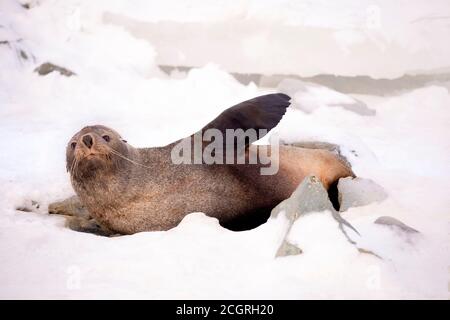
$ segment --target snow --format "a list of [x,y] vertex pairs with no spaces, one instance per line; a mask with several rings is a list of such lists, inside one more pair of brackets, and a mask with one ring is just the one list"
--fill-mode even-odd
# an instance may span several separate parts
[[311,83],[302,81],[295,79],[287,78],[278,83],[278,90],[292,97],[292,107],[303,111],[309,113],[320,107],[325,107],[339,106],[363,115],[374,115],[376,111],[368,109],[364,103],[344,94],[321,85]]
[[[358,34],[349,32],[354,24],[352,11],[360,2],[349,2],[349,7],[316,2],[314,15],[303,14],[297,22],[294,5],[307,6],[307,1],[288,2],[272,15],[273,2],[265,1],[258,5],[251,1],[235,7],[223,0],[221,11],[202,1],[190,7],[173,2],[162,3],[141,2],[153,10],[142,10],[123,1],[54,1],[48,0],[34,1],[31,10],[25,10],[12,0],[1,0],[0,5],[0,38],[12,41],[10,46],[0,44],[0,250],[0,298],[285,298],[419,298],[448,299],[449,242],[450,136],[450,94],[446,88],[437,84],[387,97],[351,96],[312,86],[307,90],[308,113],[292,107],[272,134],[288,142],[316,140],[338,143],[358,176],[372,180],[384,188],[389,197],[383,201],[348,209],[343,215],[361,234],[357,244],[374,252],[383,258],[358,252],[323,214],[311,214],[295,223],[295,239],[305,252],[297,256],[274,258],[285,223],[283,214],[254,230],[238,233],[221,228],[216,220],[198,212],[188,215],[177,228],[164,232],[148,232],[127,236],[108,238],[71,231],[64,227],[64,218],[46,214],[46,205],[74,194],[65,167],[65,147],[70,137],[84,125],[100,123],[114,128],[135,147],[160,146],[194,132],[230,105],[269,91],[253,84],[243,85],[235,80],[221,63],[208,64],[188,72],[167,76],[156,67],[162,54],[146,40],[136,37],[125,28],[103,21],[104,12],[124,12],[134,18],[149,21],[163,20],[201,22],[206,26],[242,15],[278,21],[282,16],[290,24],[303,24],[309,28],[328,27],[339,32],[339,42],[352,43],[362,41]],[[398,66],[353,60],[354,48],[348,45],[349,63],[338,64],[338,55],[322,66],[320,53],[310,64],[316,73],[319,63],[329,74],[339,70],[352,73],[398,74],[407,70],[448,66],[448,48],[441,19],[449,2],[419,1],[407,6],[380,1],[377,5],[395,7],[396,11],[383,10],[392,24],[396,18],[400,27],[390,34],[383,26],[380,46],[387,56],[406,58]],[[379,216],[394,217],[420,231],[420,235],[406,235],[373,223]],[[41,77],[32,70],[47,60],[76,72],[76,76],[66,77],[55,72]],[[345,108],[345,104],[356,99],[375,112],[373,116],[361,115]],[[288,57],[274,64],[277,72],[289,66],[298,71],[298,60]],[[41,206],[33,212],[19,212],[14,208],[36,200]],[[28,60],[19,59],[16,48],[27,51]],[[406,27],[405,21],[420,17],[415,26]],[[436,54],[434,60],[424,55],[425,48]],[[250,47],[258,46],[266,40],[256,38]],[[335,19],[322,19],[333,10]],[[369,60],[379,54],[364,52]],[[244,62],[238,71],[247,72]],[[423,31],[436,30],[431,37]],[[298,103],[303,101],[300,93],[295,98]],[[240,63],[230,56],[236,68]],[[320,49],[312,44],[311,53]]]

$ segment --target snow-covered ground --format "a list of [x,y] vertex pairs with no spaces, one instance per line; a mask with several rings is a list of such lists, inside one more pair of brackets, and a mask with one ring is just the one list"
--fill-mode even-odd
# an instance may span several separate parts
[[[450,236],[450,93],[438,84],[388,97],[364,96],[349,97],[317,87],[293,97],[296,102],[310,105],[290,109],[274,132],[285,141],[321,140],[340,144],[358,176],[372,179],[386,190],[388,198],[381,202],[349,209],[342,215],[362,233],[357,243],[382,257],[359,253],[322,215],[312,215],[299,222],[295,230],[304,253],[298,256],[274,258],[280,235],[280,220],[274,219],[254,230],[237,233],[221,228],[216,220],[198,212],[188,215],[179,226],[166,232],[150,232],[112,238],[74,232],[64,227],[64,218],[46,214],[47,204],[74,194],[65,167],[65,146],[71,136],[84,125],[101,123],[114,128],[134,146],[159,146],[191,134],[231,104],[271,91],[251,84],[245,87],[215,63],[168,77],[156,67],[159,52],[146,40],[137,38],[120,26],[103,22],[103,13],[125,8],[125,1],[32,1],[31,9],[25,10],[13,0],[0,0],[0,298],[374,298],[449,298]],[[426,27],[434,36],[430,38],[414,28],[397,30],[409,35],[407,51],[439,50],[440,59],[429,61],[430,69],[448,67],[449,28],[440,25]],[[247,16],[265,17],[272,10],[246,5],[235,12],[223,1],[224,10],[219,11],[207,6],[189,15],[205,23],[225,20],[248,7]],[[393,216],[420,231],[420,235],[408,236],[372,223],[377,217]],[[176,12],[155,6],[147,15],[148,22],[160,19],[184,21],[182,7]],[[42,77],[32,70],[47,60],[70,70],[77,76],[67,77],[54,72]],[[356,100],[364,102],[376,115],[366,116],[335,106]],[[393,74],[427,66],[426,59],[406,57],[405,65],[391,70]],[[442,13],[428,18],[438,24],[448,17],[443,9],[445,2],[426,1],[428,10]],[[423,12],[423,1],[418,1],[416,7],[408,2],[405,16],[400,16],[399,22]],[[41,205],[35,212],[25,213],[14,209],[35,200]],[[127,13],[135,19],[145,20],[145,11],[129,5]],[[351,23],[352,14],[335,14],[339,21]],[[392,67],[388,62],[383,69],[378,65],[379,74],[389,74]],[[334,10],[323,3],[315,9],[330,13]],[[350,73],[365,71],[355,67],[359,62],[349,64]],[[386,57],[395,57],[398,53],[385,46]],[[328,72],[332,73],[342,67],[335,64]],[[315,65],[325,58],[318,55]],[[392,33],[392,43],[399,39]]]

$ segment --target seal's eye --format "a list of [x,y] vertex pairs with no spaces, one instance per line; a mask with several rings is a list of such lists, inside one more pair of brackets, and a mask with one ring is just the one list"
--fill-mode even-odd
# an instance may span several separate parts
[[71,149],[74,150],[76,146],[77,143],[76,142],[72,142],[71,145]]
[[110,137],[107,135],[102,136],[102,138],[107,142],[111,141],[110,140]]

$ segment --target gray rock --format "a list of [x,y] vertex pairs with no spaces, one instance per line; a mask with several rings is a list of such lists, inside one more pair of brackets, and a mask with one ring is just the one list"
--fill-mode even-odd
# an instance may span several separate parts
[[289,222],[289,225],[287,229],[282,242],[276,254],[277,257],[289,255],[293,255],[302,253],[301,249],[293,244],[289,243],[287,239],[292,226],[297,219],[301,216],[315,212],[322,212],[326,210],[331,211],[331,217],[337,221],[340,229],[344,234],[349,242],[353,244],[355,243],[347,234],[344,228],[344,226],[349,228],[358,233],[347,221],[343,219],[340,215],[334,208],[328,197],[328,193],[327,192],[318,178],[314,176],[307,176],[290,197],[282,202],[272,210],[271,215],[272,218],[276,218],[283,210]]
[[17,60],[21,65],[27,63],[25,62],[30,61],[34,62],[35,58],[27,46],[24,44],[23,39],[17,38],[19,39],[5,40],[1,40],[0,42],[0,46],[5,46],[7,47],[15,53]]
[[376,219],[374,223],[377,224],[396,228],[404,232],[409,233],[420,233],[419,231],[407,225],[395,218],[388,216],[383,216]]
[[302,250],[295,245],[290,243],[285,239],[284,239],[276,254],[276,257],[288,256],[293,255],[298,255],[302,253]]
[[293,222],[300,216],[312,212],[316,212],[334,209],[328,198],[328,195],[322,184],[318,178],[314,176],[307,176],[292,194],[291,197],[283,201],[274,208],[271,213],[271,217],[277,217],[281,211],[285,211],[288,219]]
[[379,185],[370,179],[360,178],[359,177],[355,178],[347,177],[339,180],[338,185],[338,197],[340,205],[340,211],[342,212],[347,210],[352,207],[364,206],[374,202],[380,202],[387,198],[387,194],[385,190]]
[[38,73],[39,75],[43,76],[55,71],[61,73],[59,74],[69,77],[77,74],[67,69],[53,64],[48,62],[44,63],[37,67],[34,71]]

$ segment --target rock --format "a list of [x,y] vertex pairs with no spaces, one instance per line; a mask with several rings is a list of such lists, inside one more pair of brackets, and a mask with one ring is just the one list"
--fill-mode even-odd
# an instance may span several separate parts
[[12,50],[15,54],[19,63],[23,64],[27,62],[29,60],[33,62],[34,62],[35,58],[28,48],[24,45],[23,40],[24,39],[17,38],[19,39],[7,40],[1,40],[0,42],[0,46],[4,45],[5,46]]
[[77,196],[73,196],[65,200],[53,203],[48,206],[48,210],[49,214],[58,214],[62,215],[79,217],[84,218],[89,218],[90,215],[85,206],[82,204]]
[[287,256],[294,255],[298,255],[302,253],[302,250],[293,244],[289,243],[286,239],[283,241],[276,254],[276,257]]
[[326,210],[332,210],[333,206],[329,200],[328,195],[322,184],[318,178],[314,176],[307,176],[292,194],[291,197],[283,201],[274,208],[271,213],[271,217],[277,217],[281,211],[285,211],[287,218],[293,222],[301,215],[313,212],[318,212]]
[[314,176],[307,176],[290,197],[282,202],[271,211],[271,218],[276,218],[283,210],[288,221],[288,226],[282,242],[276,254],[277,257],[282,256],[299,254],[303,251],[297,246],[290,243],[287,239],[292,226],[299,217],[313,212],[320,213],[326,211],[331,212],[331,217],[338,222],[339,228],[344,234],[349,242],[356,244],[347,234],[344,227],[347,227],[358,233],[347,221],[343,219],[340,215],[334,208],[328,197],[328,193],[327,192],[318,178]]
[[360,178],[359,177],[355,178],[347,177],[339,180],[338,185],[338,197],[340,205],[340,211],[342,212],[347,210],[352,207],[364,206],[374,202],[380,202],[387,198],[387,194],[383,188],[370,179]]
[[380,259],[384,259],[382,257],[370,250],[369,250],[362,248],[358,248],[358,251],[363,254],[366,254],[374,256]]
[[411,227],[410,227],[397,219],[389,216],[384,216],[377,218],[374,223],[377,224],[396,228],[404,232],[409,233],[420,233],[419,231]]
[[33,71],[37,72],[39,75],[43,76],[55,71],[60,73],[62,75],[69,77],[73,75],[77,75],[75,73],[65,68],[55,65],[51,63],[47,62],[42,64]]

